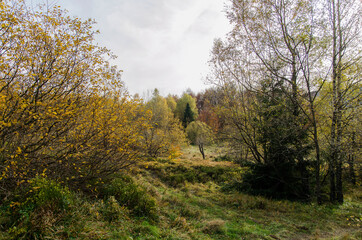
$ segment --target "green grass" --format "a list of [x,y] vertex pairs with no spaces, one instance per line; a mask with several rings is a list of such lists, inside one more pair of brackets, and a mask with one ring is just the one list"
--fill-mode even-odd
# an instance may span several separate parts
[[[346,202],[342,205],[319,205],[287,201],[279,201],[223,190],[223,186],[229,182],[230,178],[239,176],[244,170],[226,160],[214,161],[221,153],[217,147],[210,148],[209,159],[203,160],[198,155],[195,147],[185,148],[182,158],[173,160],[165,159],[153,160],[142,164],[137,168],[133,169],[131,173],[136,184],[142,188],[156,204],[155,211],[158,217],[150,218],[141,214],[134,214],[133,205],[130,209],[116,202],[117,198],[95,199],[90,199],[78,194],[72,202],[73,206],[65,209],[63,214],[66,218],[53,215],[51,211],[41,212],[47,216],[45,224],[48,229],[37,239],[175,239],[306,239],[362,239],[361,225],[362,221],[362,191],[360,187],[350,191],[346,196]],[[21,225],[9,224],[9,218],[4,207],[0,209],[0,239],[21,239],[14,237],[13,231],[21,231]],[[178,175],[177,185],[172,183],[173,176]]]

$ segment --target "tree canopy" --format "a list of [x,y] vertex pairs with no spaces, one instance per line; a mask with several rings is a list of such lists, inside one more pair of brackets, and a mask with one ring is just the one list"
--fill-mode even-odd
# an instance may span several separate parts
[[193,121],[187,126],[186,131],[188,139],[190,140],[192,144],[199,146],[199,150],[202,155],[203,159],[205,159],[204,146],[211,144],[213,142],[214,136],[213,132],[210,127],[206,124],[202,122],[198,121]]
[[110,51],[95,44],[94,39],[96,33],[93,29],[94,22],[90,20],[85,21],[67,16],[66,12],[58,7],[49,8],[46,12],[28,10],[23,1],[0,1],[1,34],[0,53],[0,159],[2,187],[4,191],[37,175],[51,176],[74,185],[85,187],[87,181],[97,181],[137,161],[143,155],[139,141],[142,131],[149,128],[148,119],[149,117],[139,101],[130,99],[121,80],[121,71],[108,63],[106,59],[114,58]]
[[[197,119],[198,115],[198,111],[196,105],[196,100],[190,95],[186,93],[183,94],[183,95],[177,102],[175,113],[175,116],[182,122],[183,122],[185,128],[187,124],[196,119]],[[185,116],[186,113],[186,118]],[[192,119],[191,121],[189,120]]]

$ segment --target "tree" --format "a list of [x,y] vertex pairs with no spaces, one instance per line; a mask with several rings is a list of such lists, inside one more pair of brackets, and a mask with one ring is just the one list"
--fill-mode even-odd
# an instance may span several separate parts
[[60,180],[83,190],[100,181],[141,159],[143,150],[140,144],[141,133],[150,127],[148,123],[149,116],[139,102],[129,97],[121,80],[121,72],[115,66],[111,66],[106,60],[114,57],[110,51],[95,44],[94,39],[96,32],[92,29],[94,22],[90,20],[85,21],[67,16],[65,11],[56,6],[52,8],[48,7],[46,12],[27,9],[24,1],[7,0],[0,2],[1,35],[0,54],[0,166],[1,175],[0,180],[2,194],[20,184],[37,175],[45,175]]
[[[360,16],[361,6],[360,1],[318,1],[288,0],[272,1],[268,0],[256,1],[232,0],[227,14],[234,27],[226,41],[215,41],[211,63],[213,68],[213,78],[209,78],[215,85],[220,86],[226,91],[226,99],[223,111],[232,118],[231,125],[231,132],[240,133],[238,139],[250,150],[256,162],[264,161],[265,150],[257,140],[260,133],[252,121],[259,118],[250,112],[259,107],[260,103],[255,104],[246,104],[244,96],[249,95],[248,99],[255,103],[256,96],[262,93],[259,83],[267,81],[281,83],[285,96],[290,102],[284,111],[289,111],[294,118],[289,120],[296,123],[296,127],[300,129],[300,139],[293,143],[297,152],[304,153],[310,148],[305,136],[309,135],[313,140],[314,154],[301,154],[296,161],[301,167],[300,171],[306,174],[301,178],[308,180],[308,171],[306,167],[311,159],[314,163],[315,177],[315,190],[317,202],[321,204],[321,171],[325,166],[321,152],[328,152],[331,202],[336,199],[343,203],[342,182],[343,150],[348,148],[342,143],[346,136],[345,130],[350,123],[351,112],[349,108],[358,106],[351,103],[353,99],[360,99],[360,94],[352,93],[360,80],[360,69],[361,51],[359,42],[360,36]],[[332,88],[331,93],[332,110],[331,114],[329,148],[321,141],[328,131],[319,120],[328,106],[318,98],[329,85],[329,77]],[[238,96],[242,101],[235,100],[234,96]]]
[[[214,73],[216,77],[215,84],[223,86],[227,89],[235,85],[241,96],[250,95],[249,99],[255,103],[256,96],[265,93],[260,86],[260,82],[264,84],[269,81],[270,84],[278,83],[284,93],[284,97],[289,100],[289,104],[281,103],[290,114],[288,118],[295,126],[285,124],[289,129],[289,134],[296,132],[296,137],[292,143],[297,154],[291,158],[298,165],[301,178],[305,180],[305,185],[309,185],[308,161],[306,152],[311,148],[308,139],[309,127],[313,121],[313,126],[316,130],[316,119],[311,112],[315,111],[313,103],[315,99],[312,93],[314,87],[309,70],[311,69],[308,60],[312,62],[319,58],[308,58],[314,38],[313,32],[315,28],[314,19],[316,10],[312,2],[299,0],[291,1],[286,0],[278,1],[233,1],[228,13],[228,17],[234,25],[234,29],[230,34],[227,42],[216,41],[213,50],[215,56],[211,62],[215,68]],[[234,104],[225,106],[227,108],[235,108],[234,113],[229,115],[234,119],[234,123],[241,135],[240,140],[248,147],[256,162],[264,162],[268,151],[258,140],[260,132],[252,119],[261,116],[252,116],[253,108],[258,108],[260,103],[252,104],[243,103],[245,97],[240,101],[230,101]],[[313,131],[316,153],[316,182],[319,187],[319,176],[320,160],[317,131]],[[310,109],[306,108],[304,85],[309,84],[309,105]],[[226,95],[228,99],[233,99],[232,94],[238,95],[229,91]]]
[[328,11],[330,15],[330,25],[332,52],[331,54],[332,62],[332,73],[331,77],[332,83],[332,99],[333,109],[331,126],[330,145],[331,149],[330,158],[330,197],[332,202],[336,200],[340,203],[343,203],[342,168],[343,163],[342,140],[344,128],[343,118],[345,111],[349,104],[345,104],[347,99],[350,95],[349,92],[360,80],[360,72],[350,75],[345,73],[354,65],[360,63],[361,59],[360,33],[361,7],[361,1],[346,0],[348,1],[330,0],[328,3]]
[[207,89],[203,92],[197,94],[196,98],[197,102],[197,106],[199,114],[199,120],[206,123],[206,124],[212,128],[215,133],[219,131],[219,128],[221,128],[220,120],[216,113],[216,109],[219,104],[221,101],[221,97],[220,93],[222,93],[222,91],[217,90],[219,89],[209,88],[211,89]]
[[199,150],[202,155],[203,159],[205,159],[205,157],[204,146],[205,146],[213,142],[213,133],[210,127],[204,123],[199,121],[193,121],[187,126],[186,131],[188,139],[190,140],[192,144],[199,146]]
[[[184,123],[184,127],[186,127],[185,123],[190,123],[186,121],[188,121],[191,119],[197,119],[198,115],[196,104],[196,100],[193,97],[186,93],[183,94],[183,95],[177,102],[175,113],[175,115],[180,121]],[[187,105],[189,105],[189,108],[186,113],[186,111]],[[186,119],[185,117],[185,113],[187,114]]]
[[146,108],[151,112],[152,116],[150,123],[153,127],[150,129],[148,129],[143,132],[144,142],[148,156],[153,157],[157,157],[163,154],[171,154],[172,149],[185,143],[186,141],[186,137],[181,125],[179,121],[174,116],[172,111],[169,107],[168,103],[165,98],[159,95],[157,91],[154,91],[153,97],[150,101],[146,103]]
[[187,103],[186,106],[183,116],[182,122],[184,127],[186,128],[191,122],[195,120],[194,112],[191,109],[189,103]]
[[177,103],[176,102],[174,97],[173,97],[169,94],[166,99],[167,103],[167,104],[169,108],[172,112],[173,113],[175,113]]

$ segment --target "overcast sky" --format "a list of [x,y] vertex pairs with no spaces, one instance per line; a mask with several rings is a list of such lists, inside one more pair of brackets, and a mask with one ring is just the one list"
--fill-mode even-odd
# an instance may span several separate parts
[[[107,47],[118,57],[113,63],[123,70],[122,78],[131,94],[137,93],[141,94],[158,87],[162,95],[173,94],[180,94],[189,87],[195,92],[205,89],[204,79],[208,72],[208,62],[214,39],[224,36],[231,29],[224,12],[225,0],[48,0],[49,3],[60,5],[69,11],[69,15],[86,19],[91,18],[97,21],[96,28],[100,30],[100,34],[97,39],[100,45]],[[34,2],[46,2],[46,0],[28,0]]]

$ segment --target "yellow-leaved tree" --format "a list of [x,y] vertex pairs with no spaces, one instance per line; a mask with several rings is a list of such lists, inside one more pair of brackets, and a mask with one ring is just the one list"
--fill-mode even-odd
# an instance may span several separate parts
[[165,98],[159,95],[157,89],[153,93],[152,99],[146,103],[146,109],[152,113],[152,117],[150,121],[152,128],[146,129],[143,133],[144,144],[147,152],[148,156],[152,157],[156,157],[167,154],[173,158],[173,157],[182,144],[186,144],[186,136],[181,124],[175,117]]
[[6,0],[0,2],[0,113],[0,183],[4,191],[37,175],[48,175],[78,186],[86,186],[126,167],[139,159],[143,151],[140,144],[141,132],[149,128],[149,117],[141,103],[129,97],[120,78],[122,73],[105,60],[114,57],[110,51],[93,43],[97,31],[93,30],[93,20],[84,21],[67,16],[65,11],[58,7],[48,8],[43,12],[42,8],[29,10],[22,0]]

